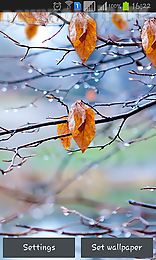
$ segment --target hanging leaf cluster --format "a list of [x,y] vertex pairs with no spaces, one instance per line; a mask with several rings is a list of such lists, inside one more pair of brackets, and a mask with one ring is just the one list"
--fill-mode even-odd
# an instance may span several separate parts
[[85,104],[81,101],[76,101],[71,107],[68,118],[67,117],[67,122],[63,124],[59,124],[57,127],[57,131],[58,135],[69,135],[61,138],[61,142],[65,149],[69,149],[70,147],[72,138],[74,139],[80,149],[81,149],[82,153],[84,153],[94,138],[95,136],[96,131],[95,124],[95,115],[94,110]]

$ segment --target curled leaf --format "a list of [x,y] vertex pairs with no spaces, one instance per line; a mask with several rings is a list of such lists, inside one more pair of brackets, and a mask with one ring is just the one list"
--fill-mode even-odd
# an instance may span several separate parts
[[78,130],[83,123],[85,122],[86,117],[85,104],[80,101],[78,101],[74,103],[71,107],[68,119],[69,124],[69,128],[73,136],[77,136],[76,135],[78,132]]
[[[57,132],[59,136],[70,134],[70,131],[68,126],[68,122],[66,123],[57,125]],[[70,135],[66,137],[61,137],[60,140],[61,138],[61,142],[63,146],[66,150],[69,149],[69,148],[71,144],[72,136]],[[62,118],[65,119],[67,118]]]
[[142,45],[147,57],[151,61],[154,66],[156,66],[156,18],[151,18],[147,20],[146,20],[143,26],[141,36],[142,41]]
[[96,24],[95,20],[85,13],[77,13],[75,14],[74,14],[71,20],[69,27],[69,38],[75,49],[78,54],[83,62],[86,62],[91,54],[94,50],[96,46],[97,37],[96,28]]
[[112,14],[112,23],[120,30],[126,30],[128,28],[128,24],[124,17],[120,14],[116,13]]
[[91,108],[86,105],[81,101],[77,101],[77,102],[73,104],[71,110],[70,110],[68,119],[69,125],[69,129],[71,132],[74,140],[75,140],[82,152],[83,154],[93,139],[94,139],[96,130],[95,129],[95,114],[92,108]]
[[25,29],[25,34],[26,32],[27,39],[31,40],[37,33],[38,31],[38,26],[36,25],[27,25]]
[[47,25],[48,21],[49,13],[47,12],[20,12],[18,13],[17,13],[20,20],[25,22],[30,25],[43,25],[41,26]]

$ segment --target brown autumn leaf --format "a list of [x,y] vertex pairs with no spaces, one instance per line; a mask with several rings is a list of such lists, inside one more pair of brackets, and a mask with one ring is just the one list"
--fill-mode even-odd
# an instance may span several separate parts
[[126,30],[128,28],[128,24],[124,17],[120,14],[116,13],[112,14],[112,23],[120,30]]
[[[68,127],[68,122],[66,123],[57,125],[57,131],[58,135],[63,135],[70,134],[69,125]],[[69,136],[60,138],[61,140],[61,142],[63,146],[66,150],[69,149],[70,145],[71,145],[72,135]],[[61,119],[68,119],[64,117],[64,118]]]
[[73,104],[69,113],[68,121],[69,123],[69,128],[72,134],[74,140],[75,140],[82,152],[83,154],[91,142],[94,138],[96,130],[95,129],[95,114],[92,108],[91,108],[86,105],[81,101],[78,101]]
[[17,14],[20,20],[25,22],[30,25],[40,25],[44,26],[48,24],[48,20],[49,14],[48,12],[18,12]]
[[156,18],[151,18],[147,20],[146,20],[143,26],[141,36],[142,41],[142,45],[147,57],[151,61],[154,66],[156,66]]
[[3,12],[0,12],[0,21],[2,21],[3,17]]
[[27,38],[28,39],[30,40],[37,34],[38,30],[38,26],[36,25],[28,25],[25,27],[25,31]]
[[95,20],[85,13],[77,13],[75,14],[74,14],[71,20],[69,27],[69,38],[73,46],[83,62],[86,62],[94,50],[96,46],[97,37],[96,28],[96,24]]

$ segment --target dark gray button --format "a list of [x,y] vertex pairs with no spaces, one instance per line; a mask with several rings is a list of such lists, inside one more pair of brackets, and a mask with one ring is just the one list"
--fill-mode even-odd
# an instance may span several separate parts
[[153,256],[153,239],[151,238],[82,238],[81,241],[81,257],[84,258],[135,258],[152,258]]
[[3,241],[3,257],[8,258],[31,258],[35,257],[38,258],[42,257],[47,258],[74,258],[75,256],[75,239],[73,238],[4,238]]

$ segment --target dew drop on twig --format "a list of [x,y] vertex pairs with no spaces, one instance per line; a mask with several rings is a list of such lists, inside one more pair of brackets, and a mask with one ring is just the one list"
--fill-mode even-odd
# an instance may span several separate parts
[[100,73],[97,71],[94,73],[95,76],[99,76]]
[[151,65],[149,65],[145,68],[148,70],[152,69],[151,68]]
[[75,89],[79,89],[80,87],[77,83],[74,87]]
[[143,70],[143,66],[139,66],[137,67],[138,71],[142,71]]
[[96,78],[94,80],[96,83],[100,81],[98,80],[100,79]]
[[129,143],[125,142],[124,145],[125,147],[129,147],[131,145]]

